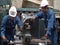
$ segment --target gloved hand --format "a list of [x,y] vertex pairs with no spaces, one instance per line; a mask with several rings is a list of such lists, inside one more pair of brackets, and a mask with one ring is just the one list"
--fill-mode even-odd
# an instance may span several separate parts
[[10,44],[14,44],[15,43],[11,40],[10,39]]

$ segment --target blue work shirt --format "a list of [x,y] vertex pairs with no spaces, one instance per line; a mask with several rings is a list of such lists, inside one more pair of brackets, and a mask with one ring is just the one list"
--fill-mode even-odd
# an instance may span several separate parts
[[17,16],[12,20],[11,20],[9,15],[8,15],[4,16],[4,17],[2,21],[1,28],[1,36],[7,36],[5,37],[9,40],[13,40],[14,36],[14,30],[17,23],[19,29],[22,25],[23,24],[19,17]]
[[55,15],[52,9],[48,9],[48,11],[46,12],[41,12],[43,11],[38,12],[35,16],[37,17],[35,18],[43,18],[44,20],[45,26],[47,29],[46,35],[47,34],[51,35],[51,31],[52,32],[57,29],[55,29],[56,27],[56,22]]

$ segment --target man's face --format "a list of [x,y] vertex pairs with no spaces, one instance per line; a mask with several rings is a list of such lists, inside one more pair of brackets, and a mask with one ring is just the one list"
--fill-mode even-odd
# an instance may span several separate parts
[[48,8],[46,5],[45,7],[41,7],[41,8],[43,12],[47,12]]
[[13,20],[15,20],[13,19],[15,18],[10,16],[10,19]]
[[[12,11],[9,13],[14,16],[16,12]],[[13,20],[14,20],[14,17],[10,16],[10,19]]]

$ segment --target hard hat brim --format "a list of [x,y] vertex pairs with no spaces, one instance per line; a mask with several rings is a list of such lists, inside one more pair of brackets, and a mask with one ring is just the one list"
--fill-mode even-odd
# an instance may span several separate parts
[[16,17],[16,15],[12,16],[14,15],[10,15],[8,16],[15,17]]

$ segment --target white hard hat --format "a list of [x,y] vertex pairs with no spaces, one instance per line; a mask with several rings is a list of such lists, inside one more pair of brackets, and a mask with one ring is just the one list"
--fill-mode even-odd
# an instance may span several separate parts
[[50,4],[48,2],[47,0],[42,0],[40,6],[40,7],[44,7]]
[[9,16],[14,17],[16,17],[17,13],[16,7],[14,6],[12,6],[9,11]]

